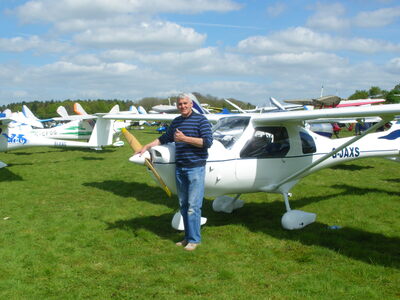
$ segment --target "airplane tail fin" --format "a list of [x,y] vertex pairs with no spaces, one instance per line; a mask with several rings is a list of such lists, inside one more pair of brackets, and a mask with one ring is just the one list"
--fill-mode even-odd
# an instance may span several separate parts
[[193,107],[197,113],[202,114],[210,114],[210,112],[208,110],[201,106],[200,102],[198,100],[195,95],[190,93],[189,95],[192,101],[193,105]]
[[59,106],[56,111],[62,118],[68,118],[68,116],[69,116],[67,111],[64,106]]
[[113,132],[114,134],[113,125],[113,120],[111,120],[103,119],[102,117],[98,117],[89,140],[89,144],[93,145],[94,149],[99,149],[103,146],[111,145],[113,142]]
[[79,115],[87,115],[87,113],[79,103],[74,103],[74,112]]
[[23,113],[26,118],[30,118],[35,120],[39,120],[26,105],[23,105],[22,110]]
[[11,114],[10,118],[16,122],[38,128],[43,128],[43,124],[37,119],[28,118],[21,112],[17,112],[15,113],[11,113]]
[[116,113],[120,112],[120,108],[118,104],[116,104],[116,106],[115,104],[109,112],[110,113]]
[[139,113],[137,108],[133,105],[131,105],[129,109],[129,111],[133,113],[134,114],[138,114]]
[[138,109],[137,109],[140,114],[147,114],[147,111],[141,106],[139,106]]
[[279,103],[275,98],[271,97],[270,96],[270,100],[271,104],[278,108],[280,110],[284,111],[286,110],[284,106]]
[[19,121],[22,121],[20,122],[25,123],[38,128],[43,128],[43,124],[40,121],[32,112],[26,105],[23,105],[22,110],[22,115],[19,115]]
[[224,101],[228,103],[235,108],[241,113],[245,113],[245,111],[239,107],[239,106],[227,99],[224,99]]

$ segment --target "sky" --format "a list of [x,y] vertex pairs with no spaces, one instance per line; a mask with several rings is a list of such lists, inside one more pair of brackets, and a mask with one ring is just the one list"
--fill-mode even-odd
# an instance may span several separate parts
[[170,97],[182,92],[196,92],[221,98],[233,98],[256,105],[264,105],[270,96],[279,100],[298,98],[315,98],[320,96],[323,85],[323,95],[336,95],[346,98],[358,90],[367,90],[373,85],[389,91],[400,82],[400,0],[301,1],[219,0],[43,0],[0,0],[0,105],[22,101],[113,99],[138,101],[144,97]]

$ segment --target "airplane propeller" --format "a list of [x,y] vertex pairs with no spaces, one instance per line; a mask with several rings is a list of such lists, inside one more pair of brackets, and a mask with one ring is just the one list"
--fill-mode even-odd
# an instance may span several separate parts
[[[151,162],[148,158],[145,158],[145,165],[151,170],[164,191],[166,192],[170,198],[172,194],[168,187],[163,180],[156,170]],[[141,143],[125,128],[122,128],[122,132],[127,141],[136,154],[142,147]]]

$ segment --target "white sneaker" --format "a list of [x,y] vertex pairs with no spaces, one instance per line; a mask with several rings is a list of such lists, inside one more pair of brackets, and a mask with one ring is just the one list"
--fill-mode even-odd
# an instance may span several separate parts
[[187,245],[183,248],[188,251],[192,251],[196,249],[196,247],[200,244],[196,243],[187,243]]

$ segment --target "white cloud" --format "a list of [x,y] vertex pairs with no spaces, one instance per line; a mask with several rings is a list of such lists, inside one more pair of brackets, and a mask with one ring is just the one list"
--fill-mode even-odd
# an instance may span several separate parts
[[239,9],[241,6],[233,1],[229,0],[172,0],[168,1],[160,0],[115,0],[111,1],[107,0],[32,0],[20,6],[16,9],[16,13],[22,21],[27,23],[40,21],[53,22],[57,22],[70,19],[102,19],[113,16],[117,14],[135,14],[139,15],[143,14],[150,15],[154,15],[158,13],[200,13],[208,11],[222,12],[226,12]]
[[240,55],[221,52],[218,48],[210,47],[208,48],[203,48],[192,51],[182,52],[168,52],[157,55],[149,55],[141,54],[136,56],[137,60],[146,65],[151,66],[155,69],[164,71],[165,72],[175,72],[194,75],[213,75],[242,76],[248,74],[254,74],[255,70],[250,66],[250,62]]
[[386,41],[381,41],[372,39],[356,38],[350,38],[335,37],[328,34],[322,34],[303,27],[298,27],[285,30],[266,36],[254,36],[238,42],[238,50],[243,52],[255,54],[276,53],[288,52],[295,53],[321,51],[327,51],[329,52],[341,50],[352,51],[368,54],[382,52],[400,52],[400,45],[391,43]]
[[90,29],[75,35],[74,40],[77,44],[90,47],[101,48],[138,49],[156,51],[176,49],[192,49],[201,45],[207,36],[196,33],[193,29],[182,27],[176,24],[168,22],[161,22],[145,23],[143,22],[137,26],[123,27],[114,28],[110,27],[105,27]]
[[398,7],[384,8],[373,11],[368,11],[360,12],[354,19],[354,24],[360,27],[383,27],[388,25],[396,21],[400,16],[400,6],[396,6]]
[[70,52],[74,50],[69,44],[65,42],[61,42],[53,40],[44,40],[38,36],[34,35],[35,36],[24,37],[0,38],[0,51],[9,52],[21,52],[33,50],[36,53],[41,53],[39,54],[48,53],[61,53]]
[[331,30],[335,31],[347,29],[353,26],[368,28],[377,27],[383,27],[394,23],[400,16],[400,6],[384,8],[371,11],[361,11],[354,17],[345,17],[346,11],[344,4],[339,3],[325,4],[319,3],[316,6],[316,12],[306,21],[306,26],[318,30]]
[[398,76],[400,75],[400,57],[397,57],[392,59],[387,63],[386,68],[388,71],[389,72],[394,74]]
[[326,4],[318,3],[316,6],[316,13],[307,20],[306,26],[320,30],[341,30],[347,28],[350,24],[349,20],[347,20],[343,17],[346,11],[346,10],[343,4],[339,3]]

